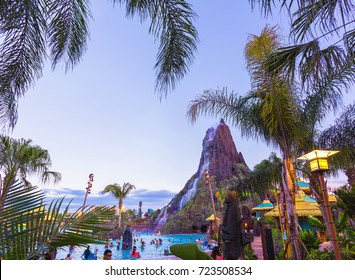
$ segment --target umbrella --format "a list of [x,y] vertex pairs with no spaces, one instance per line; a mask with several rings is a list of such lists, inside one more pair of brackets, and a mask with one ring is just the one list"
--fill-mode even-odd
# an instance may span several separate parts
[[214,221],[215,220],[220,221],[220,220],[217,216],[216,220],[214,214],[210,214],[212,215],[204,220],[209,221]]

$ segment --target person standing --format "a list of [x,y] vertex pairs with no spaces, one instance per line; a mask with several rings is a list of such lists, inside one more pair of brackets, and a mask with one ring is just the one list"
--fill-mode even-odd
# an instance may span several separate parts
[[211,256],[214,260],[223,260],[223,256],[221,254],[220,250],[218,246],[215,246],[212,251]]
[[90,249],[90,248],[89,244],[86,249],[83,253],[81,257],[83,258],[83,256],[85,260],[88,260],[90,255],[94,255]]

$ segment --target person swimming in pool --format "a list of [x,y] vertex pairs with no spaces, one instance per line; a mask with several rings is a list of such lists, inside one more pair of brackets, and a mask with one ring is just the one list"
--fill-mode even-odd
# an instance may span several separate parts
[[130,254],[131,257],[137,258],[141,257],[139,252],[135,250],[137,250],[137,247],[135,246],[133,246],[133,249],[131,253]]

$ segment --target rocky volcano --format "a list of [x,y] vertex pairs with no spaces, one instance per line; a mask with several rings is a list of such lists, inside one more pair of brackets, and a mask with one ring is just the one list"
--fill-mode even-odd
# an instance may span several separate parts
[[[226,185],[220,183],[233,178],[234,181],[243,179],[250,176],[249,169],[241,153],[237,151],[236,147],[228,126],[222,120],[216,127],[212,127],[207,130],[206,135],[203,140],[201,156],[197,172],[189,179],[182,190],[172,199],[168,205],[163,208],[157,217],[152,221],[159,227],[163,233],[189,233],[208,224],[205,219],[213,213],[209,189],[206,184],[203,177],[204,171],[208,170],[210,175],[214,194],[222,187]],[[217,216],[221,218],[221,207],[215,195],[214,198],[217,212]]]

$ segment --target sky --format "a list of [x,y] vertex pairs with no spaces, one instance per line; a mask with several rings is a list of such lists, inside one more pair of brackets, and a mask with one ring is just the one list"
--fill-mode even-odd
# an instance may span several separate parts
[[[92,193],[88,197],[87,204],[99,204],[116,205],[117,201],[110,195],[103,196],[101,192],[107,184],[130,182],[137,187],[124,202],[125,207],[138,209],[139,200],[143,202],[142,210],[162,208],[182,189],[187,181],[197,170],[202,150],[202,141],[208,128],[215,125],[220,119],[201,116],[194,125],[186,118],[188,103],[205,90],[225,87],[240,94],[246,93],[250,88],[250,79],[245,67],[243,50],[249,34],[259,34],[266,24],[278,24],[287,41],[288,21],[276,12],[274,18],[264,19],[257,10],[252,11],[248,1],[231,1],[195,0],[190,2],[198,16],[195,25],[199,33],[198,51],[188,74],[166,98],[161,100],[154,91],[155,75],[154,65],[159,46],[148,32],[149,22],[141,23],[139,18],[126,18],[124,8],[100,1],[91,1],[93,19],[90,23],[90,37],[87,50],[79,64],[66,73],[64,65],[59,65],[53,72],[49,63],[45,69],[43,75],[19,102],[19,116],[17,124],[11,136],[15,138],[32,139],[34,144],[48,150],[52,160],[52,170],[62,173],[62,181],[57,184],[42,184],[35,178],[30,180],[46,191],[50,198],[66,196],[75,207],[81,207],[90,172],[94,174]],[[239,130],[228,123],[238,151],[242,153],[249,169],[268,158],[271,152],[277,152],[263,143],[241,137]],[[345,177],[329,179],[330,185],[342,185],[346,183]],[[349,102],[354,99],[349,93],[345,98]]]

